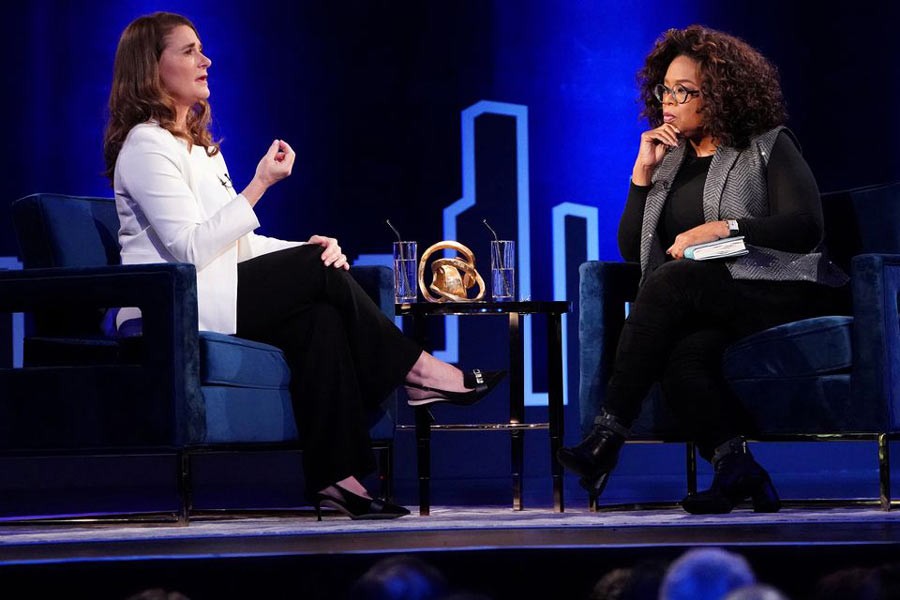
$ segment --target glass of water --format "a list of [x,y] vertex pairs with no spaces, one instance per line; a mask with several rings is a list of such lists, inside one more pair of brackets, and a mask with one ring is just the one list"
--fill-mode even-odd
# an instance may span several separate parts
[[417,298],[417,241],[398,241],[393,243],[393,264],[395,303],[399,304],[416,302]]
[[494,301],[515,301],[515,242],[508,240],[491,240],[491,283],[492,297]]

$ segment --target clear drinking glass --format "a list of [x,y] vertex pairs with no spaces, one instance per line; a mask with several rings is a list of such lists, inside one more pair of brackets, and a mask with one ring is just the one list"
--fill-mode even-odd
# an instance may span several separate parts
[[492,297],[494,301],[515,301],[515,242],[508,240],[491,240],[491,285]]
[[393,243],[393,263],[395,302],[399,304],[416,302],[417,298],[417,241],[398,241]]

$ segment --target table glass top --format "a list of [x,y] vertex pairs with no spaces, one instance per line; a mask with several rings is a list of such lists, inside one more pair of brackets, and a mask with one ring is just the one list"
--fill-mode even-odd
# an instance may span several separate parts
[[571,301],[528,301],[514,301],[496,302],[490,301],[468,302],[450,302],[436,303],[426,302],[395,304],[395,314],[399,316],[406,315],[452,315],[475,314],[504,314],[513,313],[562,314],[571,311]]

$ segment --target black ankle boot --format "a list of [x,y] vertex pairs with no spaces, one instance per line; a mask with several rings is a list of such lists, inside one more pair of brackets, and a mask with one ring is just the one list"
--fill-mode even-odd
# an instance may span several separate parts
[[589,491],[594,499],[601,494],[608,480],[609,475],[616,465],[620,451],[629,434],[629,430],[618,422],[615,417],[604,411],[595,420],[595,424],[591,432],[576,446],[560,448],[557,453],[558,462],[569,470],[581,476],[580,484]]
[[714,476],[711,487],[707,490],[694,494],[690,494],[682,500],[681,505],[688,512],[694,514],[720,514],[729,513],[739,503],[750,498],[755,512],[778,512],[781,507],[781,502],[768,474],[753,458],[742,438],[734,438],[718,447],[713,458]]

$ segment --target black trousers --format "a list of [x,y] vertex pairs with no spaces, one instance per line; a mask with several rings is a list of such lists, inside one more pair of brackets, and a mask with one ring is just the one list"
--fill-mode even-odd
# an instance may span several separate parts
[[370,298],[347,271],[324,266],[320,258],[323,249],[316,245],[305,245],[264,255],[238,264],[237,336],[277,346],[283,350],[292,373],[290,386],[298,430],[303,444],[303,464],[307,493],[313,493],[349,476],[361,477],[373,471],[375,464],[368,432],[371,414],[403,380],[423,350],[404,335]]
[[639,415],[643,401],[654,383],[660,382],[665,400],[690,437],[696,441],[701,455],[709,459],[714,448],[728,439],[752,432],[752,424],[723,376],[721,362],[726,347],[742,337],[782,323],[827,314],[848,314],[849,294],[847,287],[833,288],[813,283],[734,280],[722,261],[702,261],[679,260],[667,262],[648,276],[638,293],[622,331],[618,344],[604,408],[628,427]]

